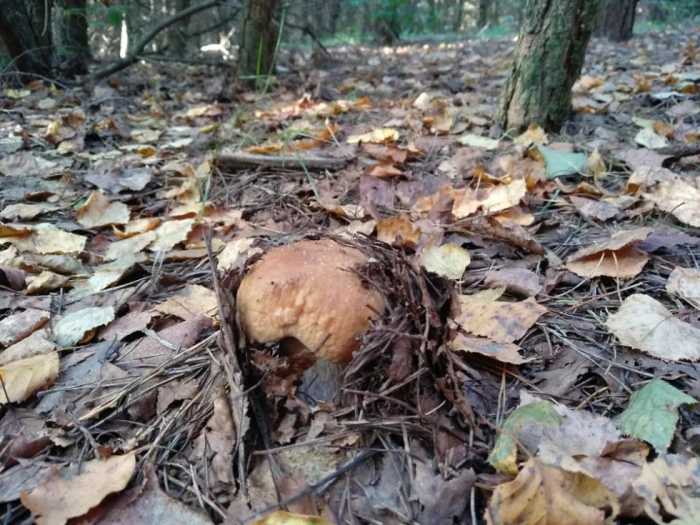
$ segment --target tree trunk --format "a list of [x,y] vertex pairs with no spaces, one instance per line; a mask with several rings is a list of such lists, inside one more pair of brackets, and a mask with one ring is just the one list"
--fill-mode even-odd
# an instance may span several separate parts
[[602,0],[595,33],[598,36],[604,37],[613,42],[619,42],[631,39],[633,35],[633,31],[636,9],[638,0]]
[[238,77],[242,82],[250,87],[256,87],[259,79],[273,73],[278,29],[273,23],[273,16],[276,0],[249,0],[249,5],[243,26],[238,61]]
[[[190,17],[186,17],[179,22],[171,29],[170,36],[171,45],[169,46],[171,54],[182,56],[186,54],[189,41],[188,32],[189,34]],[[180,12],[190,7],[191,3],[191,0],[177,0],[174,2],[176,12]]]
[[657,0],[655,0],[649,7],[649,17],[652,22],[657,23],[666,23],[666,14],[662,7],[659,4]]
[[87,0],[58,0],[61,19],[59,24],[61,45],[58,52],[65,59],[61,66],[62,73],[70,76],[81,75],[87,73],[87,65],[91,57],[88,36],[87,11]]
[[50,78],[52,69],[52,38],[50,18],[51,0],[2,0],[0,11],[0,35],[14,61],[14,65],[18,72]]
[[477,28],[480,29],[484,28],[488,22],[488,17],[490,9],[491,0],[479,0],[478,6],[477,23]]
[[498,114],[498,122],[505,131],[518,131],[531,124],[538,124],[547,130],[557,130],[570,113],[571,88],[580,74],[588,42],[595,24],[599,0],[528,0],[525,9],[524,18],[512,64],[510,75],[503,89]]

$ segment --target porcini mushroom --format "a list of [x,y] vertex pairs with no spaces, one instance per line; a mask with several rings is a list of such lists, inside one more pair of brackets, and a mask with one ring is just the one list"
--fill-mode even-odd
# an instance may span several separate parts
[[326,363],[341,365],[351,360],[353,352],[360,348],[359,337],[370,328],[371,320],[385,308],[382,296],[351,270],[367,263],[367,258],[359,250],[342,245],[332,240],[325,239],[317,241],[303,240],[273,249],[263,256],[243,279],[237,293],[237,307],[243,329],[251,342],[264,343],[280,341],[292,349],[301,347],[316,354],[315,372],[301,380],[303,384],[318,383],[315,390],[325,398],[340,387],[329,378],[329,368]]

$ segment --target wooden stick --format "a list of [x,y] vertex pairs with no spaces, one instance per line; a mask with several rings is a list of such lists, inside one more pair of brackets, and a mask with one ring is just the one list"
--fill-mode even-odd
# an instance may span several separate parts
[[237,169],[263,166],[273,168],[304,169],[304,167],[309,170],[340,169],[348,162],[347,159],[306,155],[297,157],[295,156],[277,156],[247,153],[242,151],[225,151],[218,153],[216,158],[216,162],[219,167],[226,169]]

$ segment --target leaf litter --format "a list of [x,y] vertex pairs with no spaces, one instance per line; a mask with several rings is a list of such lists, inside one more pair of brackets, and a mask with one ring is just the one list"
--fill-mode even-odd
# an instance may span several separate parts
[[[513,44],[504,40],[474,41],[472,47],[405,46],[413,58],[370,50],[359,79],[355,56],[337,48],[340,66],[319,82],[342,93],[357,91],[357,99],[318,100],[282,76],[267,95],[220,100],[207,87],[211,77],[169,69],[156,73],[180,94],[163,103],[162,95],[142,92],[128,75],[117,75],[103,88],[129,102],[106,115],[64,93],[39,80],[24,92],[10,93],[27,121],[10,112],[0,126],[4,159],[0,160],[0,284],[1,497],[8,520],[54,524],[101,515],[104,523],[129,523],[140,519],[200,523],[275,523],[356,521],[449,523],[483,519],[490,523],[600,523],[621,517],[684,522],[697,516],[700,475],[691,451],[700,376],[693,367],[700,347],[697,272],[700,201],[692,146],[697,137],[693,96],[671,90],[691,68],[677,58],[693,35],[648,33],[629,42],[621,59],[607,43],[594,41],[574,96],[576,135],[547,133],[534,125],[514,140],[489,131]],[[244,272],[267,250],[296,239],[330,237],[361,250],[371,262],[357,271],[388,303],[345,371],[340,400],[315,404],[299,396],[295,382],[302,364],[277,345],[256,345],[239,333],[233,297]],[[159,66],[135,64],[129,75],[150,79]],[[95,145],[81,138],[98,124],[107,139]],[[445,71],[439,64],[451,60],[462,65]],[[281,142],[276,130],[295,135]]]

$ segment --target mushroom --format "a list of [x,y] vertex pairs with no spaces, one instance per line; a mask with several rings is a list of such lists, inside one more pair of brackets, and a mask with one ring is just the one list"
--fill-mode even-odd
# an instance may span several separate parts
[[249,340],[259,343],[280,342],[283,350],[289,352],[314,352],[315,363],[302,377],[302,390],[318,401],[333,399],[340,389],[340,372],[361,344],[358,337],[368,330],[372,319],[382,312],[385,305],[381,295],[367,285],[351,270],[367,263],[367,259],[359,250],[342,245],[332,240],[325,239],[317,241],[303,240],[273,249],[263,256],[243,279],[237,293],[237,306],[242,327]]

